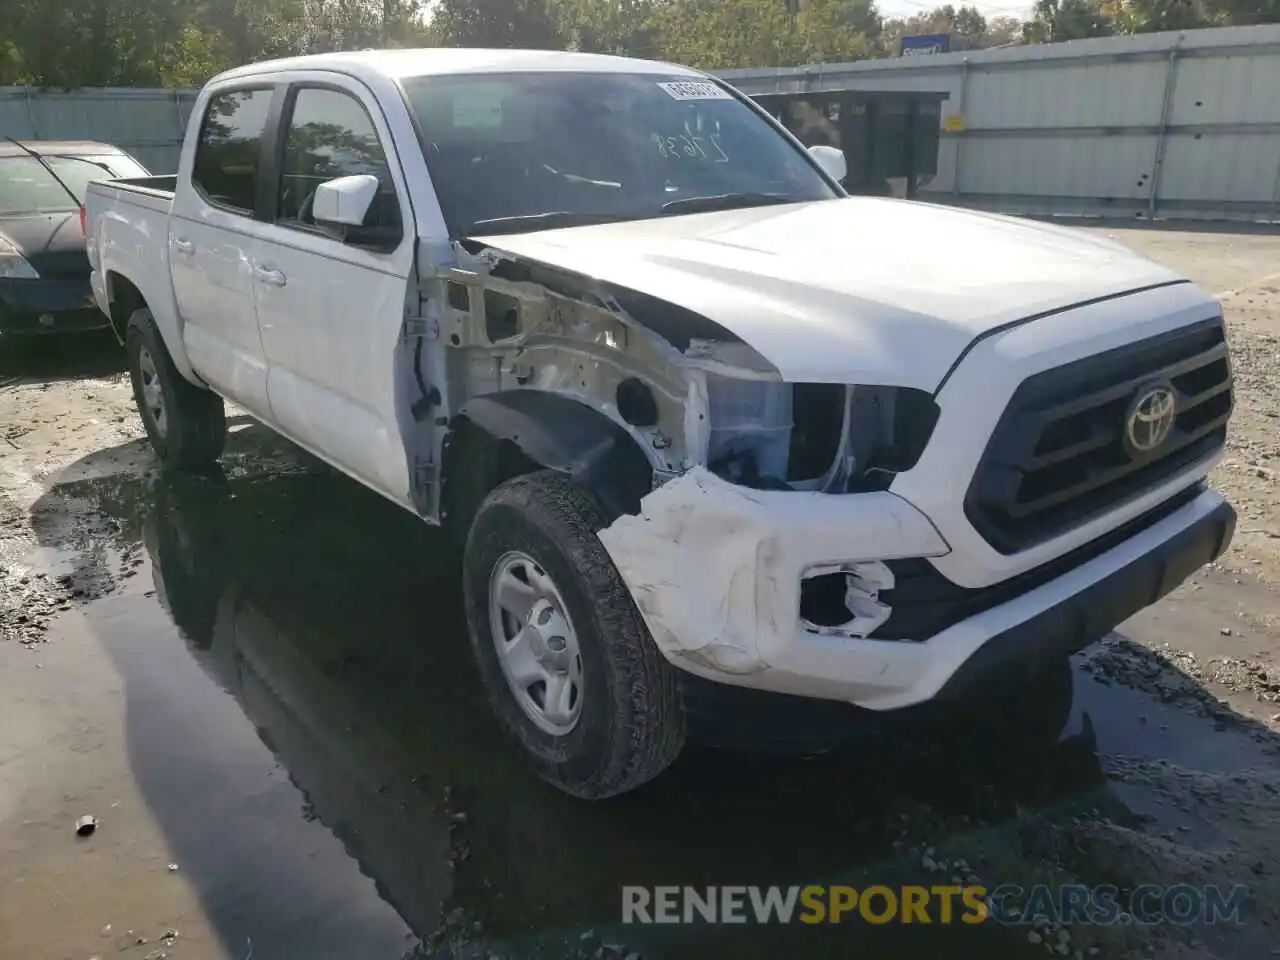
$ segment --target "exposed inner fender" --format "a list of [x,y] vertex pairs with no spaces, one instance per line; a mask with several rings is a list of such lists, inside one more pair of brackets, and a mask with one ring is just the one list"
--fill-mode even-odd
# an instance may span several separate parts
[[605,415],[574,399],[542,391],[519,390],[472,398],[458,413],[499,441],[510,441],[526,456],[546,468],[565,472],[593,492],[611,516],[640,513],[640,499],[653,489],[654,467],[633,437]]

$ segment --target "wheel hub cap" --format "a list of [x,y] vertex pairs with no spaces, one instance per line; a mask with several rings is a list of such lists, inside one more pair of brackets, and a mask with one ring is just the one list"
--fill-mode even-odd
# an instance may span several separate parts
[[139,352],[139,370],[141,382],[141,391],[144,407],[158,434],[163,437],[167,432],[167,419],[164,396],[155,362],[148,350],[144,347]]
[[521,552],[507,553],[495,564],[490,581],[490,620],[495,652],[508,686],[526,715],[540,730],[561,736],[573,730],[581,715],[583,696],[583,675],[581,654],[575,629],[567,614],[562,595],[543,567]]

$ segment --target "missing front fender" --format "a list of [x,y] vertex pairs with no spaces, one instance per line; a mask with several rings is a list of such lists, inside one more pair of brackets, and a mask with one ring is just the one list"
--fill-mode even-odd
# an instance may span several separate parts
[[[547,468],[567,474],[595,494],[611,518],[640,512],[640,499],[653,489],[654,476],[651,464],[632,437],[611,421],[584,405],[558,395],[529,390],[477,398],[469,402],[460,413],[466,425],[464,443],[493,445],[494,451],[486,460],[497,465],[485,476],[453,476],[458,463],[464,471],[483,460],[474,453],[449,465],[447,483],[456,486],[483,485],[483,493],[505,480],[532,469]],[[503,475],[502,464],[528,467]],[[514,452],[501,454],[504,445]]]

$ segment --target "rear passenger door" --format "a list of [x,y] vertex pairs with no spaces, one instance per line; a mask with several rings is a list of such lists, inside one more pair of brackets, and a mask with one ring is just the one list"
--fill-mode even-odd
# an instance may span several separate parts
[[[256,302],[268,372],[269,397],[278,427],[289,436],[403,505],[411,505],[410,476],[399,418],[396,365],[415,253],[415,227],[407,187],[393,148],[389,130],[376,98],[355,79],[327,74],[293,74],[283,107],[271,202],[272,220],[254,257]],[[320,225],[309,214],[316,187],[332,179],[358,174],[375,175],[381,186],[362,230]]]
[[216,89],[206,102],[195,146],[189,185],[181,181],[176,194],[167,242],[173,287],[183,326],[184,344],[194,369],[212,386],[263,419],[271,421],[267,389],[267,369],[256,316],[254,265],[261,222],[264,158],[268,153],[268,132],[278,110],[276,85],[260,82]]

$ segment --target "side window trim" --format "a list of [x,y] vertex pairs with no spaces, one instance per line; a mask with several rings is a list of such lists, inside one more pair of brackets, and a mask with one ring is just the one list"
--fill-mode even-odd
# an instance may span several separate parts
[[[228,214],[251,220],[262,220],[262,187],[270,155],[268,148],[276,136],[277,122],[283,90],[282,84],[259,78],[246,78],[244,81],[219,88],[211,93],[205,103],[192,160],[192,168],[189,180],[193,189],[204,203]],[[218,98],[233,93],[258,90],[270,92],[271,100],[260,139],[254,189],[254,205],[252,209],[239,207],[221,202],[210,196],[195,177],[205,128],[212,105]]]
[[[287,88],[279,98],[279,121],[273,125],[274,142],[265,167],[265,172],[269,178],[265,184],[262,199],[263,219],[275,226],[323,238],[343,246],[351,245],[321,227],[280,217],[281,191],[284,175],[289,132],[298,96],[303,90],[324,90],[343,95],[354,101],[369,122],[389,168],[394,160],[398,163],[398,157],[387,149],[387,145],[367,105],[355,91],[340,83],[309,79],[288,82]],[[407,223],[412,223],[411,214],[406,218],[405,201],[392,176],[390,186],[395,196],[400,215],[400,235],[395,246],[403,242]]]
[[286,107],[290,92],[289,84],[276,82],[262,141],[255,195],[254,219],[264,223],[271,223],[275,214],[272,203],[278,170],[277,163],[284,138],[282,125],[285,121]]

